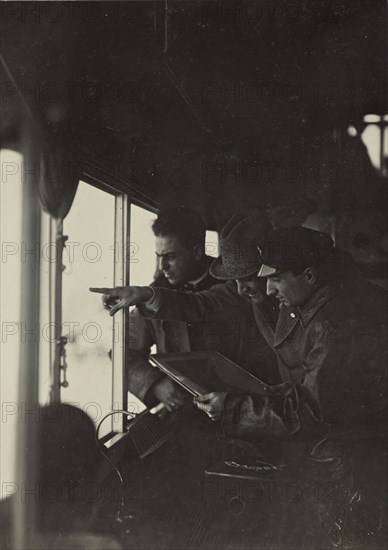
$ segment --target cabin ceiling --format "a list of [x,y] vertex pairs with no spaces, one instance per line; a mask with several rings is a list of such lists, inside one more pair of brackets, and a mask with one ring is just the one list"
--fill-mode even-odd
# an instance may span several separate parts
[[322,210],[354,208],[361,201],[377,209],[381,191],[370,194],[371,179],[378,191],[383,183],[372,167],[361,140],[349,137],[345,131],[349,124],[361,124],[365,113],[386,114],[386,9],[385,0],[257,0],[253,2],[200,2],[167,0],[163,2],[2,2],[2,53],[5,63],[2,67],[1,136],[3,147],[19,148],[22,138],[22,118],[28,110],[41,135],[42,146],[77,150],[80,158],[114,172],[129,186],[136,187],[157,202],[184,202],[200,210],[210,225],[220,225],[232,212],[249,206],[273,203],[302,193],[314,199]]

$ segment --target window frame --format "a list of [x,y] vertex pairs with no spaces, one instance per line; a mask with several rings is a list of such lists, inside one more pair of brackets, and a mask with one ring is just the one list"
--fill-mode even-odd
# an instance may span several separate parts
[[[137,188],[133,188],[108,173],[102,172],[91,165],[86,165],[85,170],[81,172],[79,180],[91,186],[113,195],[115,199],[114,214],[115,223],[114,228],[114,263],[113,286],[128,286],[130,282],[130,240],[131,204],[136,205],[152,213],[157,213],[158,204]],[[112,391],[111,398],[112,410],[128,410],[128,389],[126,368],[127,360],[127,346],[129,327],[129,311],[121,310],[114,315],[112,338]],[[61,400],[62,377],[61,364],[60,342],[56,341],[51,352],[54,357],[54,365],[50,372],[51,400]],[[50,280],[54,286],[55,304],[54,322],[56,326],[62,326],[62,254],[58,254],[55,268],[55,277]],[[109,447],[121,439],[120,434],[125,434],[127,418],[124,414],[110,415],[110,431],[100,440]],[[56,236],[56,242],[63,237],[63,226],[51,217],[53,232]],[[109,416],[105,421],[109,421]]]

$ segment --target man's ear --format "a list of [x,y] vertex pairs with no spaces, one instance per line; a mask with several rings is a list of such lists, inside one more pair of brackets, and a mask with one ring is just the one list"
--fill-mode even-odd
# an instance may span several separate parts
[[315,269],[311,267],[307,267],[303,272],[306,281],[309,285],[313,285],[316,283],[317,279],[317,273]]
[[193,247],[193,253],[194,259],[198,261],[202,259],[205,253],[204,251],[204,247],[202,245],[198,244]]

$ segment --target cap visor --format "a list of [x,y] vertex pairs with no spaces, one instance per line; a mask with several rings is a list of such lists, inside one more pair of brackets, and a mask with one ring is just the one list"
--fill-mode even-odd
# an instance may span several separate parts
[[267,265],[263,264],[260,269],[259,273],[256,275],[259,277],[268,277],[273,275],[279,271],[277,269]]

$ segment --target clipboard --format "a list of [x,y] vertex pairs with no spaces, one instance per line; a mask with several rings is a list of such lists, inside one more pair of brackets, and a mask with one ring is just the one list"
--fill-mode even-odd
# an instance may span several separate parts
[[264,395],[268,395],[267,390],[268,386],[259,379],[217,351],[165,353],[159,353],[150,355],[150,361],[152,365],[157,367],[164,373],[194,396],[204,395],[211,392],[229,392]]

